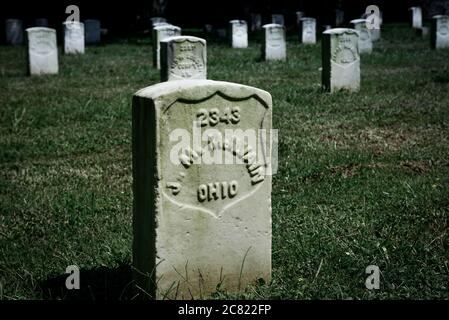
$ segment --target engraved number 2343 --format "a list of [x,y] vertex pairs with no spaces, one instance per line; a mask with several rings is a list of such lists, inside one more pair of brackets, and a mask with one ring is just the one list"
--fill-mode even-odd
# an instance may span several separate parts
[[221,122],[227,124],[231,123],[236,125],[240,120],[240,108],[237,105],[231,108],[227,107],[221,114],[219,108],[213,108],[209,110],[201,108],[197,112],[197,120],[200,122],[201,126],[208,126],[206,125],[214,126]]

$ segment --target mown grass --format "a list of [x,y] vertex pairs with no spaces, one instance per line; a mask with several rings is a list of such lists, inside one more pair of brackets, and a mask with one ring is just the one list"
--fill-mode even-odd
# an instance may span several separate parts
[[[416,38],[407,26],[386,25],[372,55],[362,57],[362,90],[358,93],[323,94],[320,87],[321,47],[299,45],[294,35],[289,36],[287,62],[260,62],[260,36],[251,36],[250,49],[233,51],[224,43],[210,41],[208,45],[208,74],[210,79],[237,82],[265,89],[272,94],[274,103],[274,127],[280,130],[279,171],[273,181],[273,279],[271,283],[255,285],[239,296],[218,292],[215,298],[343,299],[388,298],[449,298],[449,50],[430,51],[428,39]],[[60,56],[60,72],[58,76],[25,77],[25,48],[1,46],[0,54],[0,299],[44,298],[77,298],[98,299],[133,298],[129,290],[132,234],[131,149],[131,97],[138,89],[159,82],[159,73],[151,67],[151,43],[149,39],[130,39],[89,47],[83,56]],[[65,267],[73,264],[80,266],[83,291],[77,293],[62,291]],[[370,291],[365,288],[365,268],[372,264],[379,266],[382,273],[380,290]]]

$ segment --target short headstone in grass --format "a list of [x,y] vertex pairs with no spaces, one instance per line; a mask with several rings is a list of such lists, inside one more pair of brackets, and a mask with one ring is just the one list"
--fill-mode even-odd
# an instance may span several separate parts
[[360,58],[358,48],[358,33],[355,29],[336,28],[323,32],[322,45],[322,82],[323,88],[330,92],[334,92],[343,89],[351,91],[358,91],[360,87]]
[[177,36],[181,35],[181,28],[178,27],[173,25],[162,25],[154,28],[153,31],[153,66],[158,69],[160,69],[160,41],[170,37]]
[[415,33],[417,37],[421,37],[424,38],[428,36],[429,34],[429,28],[427,27],[423,27],[419,28],[415,28]]
[[34,27],[35,26],[36,27],[47,27],[49,26],[48,21],[46,18],[39,18],[35,19]]
[[23,43],[23,25],[22,20],[14,19],[7,19],[5,22],[6,39],[6,43],[14,45],[18,45]]
[[64,54],[83,54],[85,51],[85,40],[84,25],[82,22],[74,21],[67,21],[63,23],[64,35]]
[[204,80],[183,80],[165,82],[139,90],[133,97],[133,187],[134,200],[133,211],[133,263],[136,286],[153,298],[186,299],[206,297],[218,288],[232,293],[240,291],[257,279],[271,280],[271,176],[265,174],[265,168],[269,166],[270,142],[272,115],[272,101],[269,93],[259,89],[233,83]]
[[421,28],[422,26],[422,12],[421,7],[412,7],[408,9],[411,11],[411,26],[414,28]]
[[248,34],[247,25],[246,21],[242,20],[231,20],[229,23],[231,42],[232,49],[233,48],[247,48],[248,46]]
[[261,30],[262,26],[262,17],[260,13],[251,13],[251,30],[252,32],[256,31]]
[[28,56],[28,73],[31,75],[58,74],[58,52],[56,36],[56,30],[43,27],[34,27],[26,29],[27,34]]
[[316,19],[314,18],[305,17],[301,19],[300,27],[299,30],[300,42],[304,44],[315,44],[316,42]]
[[355,30],[358,31],[359,35],[358,41],[359,51],[360,54],[367,53],[371,53],[373,48],[373,46],[371,38],[371,33],[369,29],[367,28],[367,24],[368,20],[364,19],[356,19],[351,21],[351,24],[353,24]]
[[166,81],[192,79],[207,79],[207,57],[206,40],[197,37],[189,36],[176,36],[164,39],[160,42],[161,48],[161,81]]
[[271,15],[272,19],[272,24],[278,24],[284,26],[285,24],[284,16],[281,14],[273,14]]
[[264,60],[286,60],[286,42],[285,27],[281,25],[277,24],[268,24],[263,26],[264,30],[265,37],[264,42],[262,49],[262,55]]
[[296,18],[296,24],[299,28],[299,26],[301,22],[301,20],[304,16],[305,15],[303,11],[297,11],[295,12]]
[[449,48],[449,15],[437,15],[432,17],[431,32],[431,47],[434,49]]
[[100,43],[101,39],[101,24],[99,20],[93,19],[88,19],[84,21],[85,35],[85,43],[88,44],[93,44]]

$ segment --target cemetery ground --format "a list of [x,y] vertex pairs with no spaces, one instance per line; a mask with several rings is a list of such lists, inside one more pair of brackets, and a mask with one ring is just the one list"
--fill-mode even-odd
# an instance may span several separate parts
[[[249,36],[249,49],[232,49],[224,42],[208,40],[208,78],[250,85],[271,92],[273,99],[273,128],[279,129],[279,170],[273,181],[272,204],[273,239],[272,283],[257,283],[239,295],[230,295],[219,289],[211,298],[294,299],[449,298],[449,50],[429,50],[429,39],[416,38],[407,25],[386,25],[372,55],[362,55],[362,87],[359,93],[324,94],[320,87],[321,45],[300,45],[294,32],[288,35],[287,62],[260,62],[261,37]],[[132,299],[131,281],[132,203],[131,96],[139,89],[159,82],[159,72],[152,68],[151,39],[138,38],[86,47],[86,55],[70,56],[59,55],[60,74],[56,76],[26,77],[26,51],[24,47],[0,47],[0,299],[42,298]],[[81,290],[63,290],[67,265],[77,265],[81,270]],[[365,289],[365,268],[375,264],[381,269],[380,290]],[[201,35],[185,29],[182,34]]]

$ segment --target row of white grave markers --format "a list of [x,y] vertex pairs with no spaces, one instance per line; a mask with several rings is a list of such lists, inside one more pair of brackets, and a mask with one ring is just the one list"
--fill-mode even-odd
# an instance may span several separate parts
[[[76,27],[79,26],[82,30],[82,36],[83,40],[86,44],[90,44],[99,43],[101,40],[101,28],[100,21],[95,19],[87,19],[83,22],[69,21],[63,23],[64,34],[66,35],[66,27],[68,23],[72,23],[73,29],[77,38],[81,38],[81,34]],[[15,19],[8,19],[5,21],[6,43],[16,45],[23,43],[23,24],[21,20]],[[44,23],[44,19],[36,19],[35,27],[48,27],[48,23]],[[78,52],[82,52],[84,50],[75,50]]]

